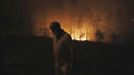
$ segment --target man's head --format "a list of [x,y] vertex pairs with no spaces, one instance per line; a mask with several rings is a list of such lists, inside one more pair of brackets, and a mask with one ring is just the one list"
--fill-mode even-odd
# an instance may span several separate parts
[[55,33],[59,31],[60,29],[61,31],[60,23],[56,21],[52,22],[50,25],[50,30],[51,28],[52,32],[56,32]]

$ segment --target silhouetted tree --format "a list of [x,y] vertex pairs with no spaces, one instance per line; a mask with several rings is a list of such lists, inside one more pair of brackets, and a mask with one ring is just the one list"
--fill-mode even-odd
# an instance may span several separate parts
[[102,31],[98,30],[97,29],[95,36],[96,34],[96,39],[98,42],[102,42],[103,39],[104,41],[104,33]]
[[118,38],[119,40],[120,35],[116,33],[111,33],[113,34],[110,36],[112,44],[114,42],[117,42]]
[[82,33],[79,37],[81,41],[83,36],[84,38],[85,33]]

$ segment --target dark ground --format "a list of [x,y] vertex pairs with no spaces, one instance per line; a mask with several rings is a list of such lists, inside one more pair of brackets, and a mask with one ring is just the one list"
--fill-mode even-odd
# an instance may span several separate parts
[[[1,37],[0,41],[1,45],[0,47],[1,53],[1,68],[2,69],[0,75],[54,75],[54,70],[52,50],[52,40],[43,37],[39,37],[21,36],[9,36],[5,37]],[[114,44],[110,44],[98,43],[87,41],[79,42],[81,41],[73,41],[73,48],[74,46],[73,53],[73,60],[74,58],[73,65],[73,75],[134,75],[133,70],[134,72],[134,61],[133,63],[134,57],[134,45],[128,45]]]

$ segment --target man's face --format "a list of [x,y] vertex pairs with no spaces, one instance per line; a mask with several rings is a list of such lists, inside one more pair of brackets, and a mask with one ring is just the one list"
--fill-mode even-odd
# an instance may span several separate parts
[[53,28],[52,30],[50,27],[50,31],[52,35],[55,35],[56,34]]
[[55,34],[49,27],[49,37],[52,38],[53,38]]

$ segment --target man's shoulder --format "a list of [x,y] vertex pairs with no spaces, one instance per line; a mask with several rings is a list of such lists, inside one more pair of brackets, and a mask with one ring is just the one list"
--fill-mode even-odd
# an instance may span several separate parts
[[71,35],[67,33],[66,32],[64,36],[67,38],[71,38]]

